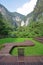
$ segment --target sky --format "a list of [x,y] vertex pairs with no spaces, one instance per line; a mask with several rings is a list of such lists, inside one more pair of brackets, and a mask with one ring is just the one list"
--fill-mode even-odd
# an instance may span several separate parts
[[0,0],[0,4],[4,5],[10,12],[17,12],[21,14],[26,15],[32,12],[33,11],[36,4],[37,0]]

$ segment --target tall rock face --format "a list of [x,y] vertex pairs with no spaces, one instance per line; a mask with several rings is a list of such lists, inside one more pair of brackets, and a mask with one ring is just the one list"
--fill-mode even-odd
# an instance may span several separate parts
[[4,6],[0,4],[0,12],[2,15],[5,23],[9,25],[10,26],[14,27],[17,26],[15,27],[21,26],[22,21],[24,21],[25,16],[16,12],[9,12]]
[[37,0],[36,5],[33,12],[32,12],[26,16],[26,20],[28,23],[28,25],[31,19],[34,21],[41,21],[42,23],[43,17],[43,0]]
[[30,21],[31,20],[33,16],[33,12],[32,12],[30,13],[26,16],[25,26],[26,24],[26,26],[29,25]]
[[37,3],[35,7],[33,13],[34,11],[34,18],[33,16],[34,20],[38,20],[37,21],[41,18],[43,18],[43,0],[37,0]]

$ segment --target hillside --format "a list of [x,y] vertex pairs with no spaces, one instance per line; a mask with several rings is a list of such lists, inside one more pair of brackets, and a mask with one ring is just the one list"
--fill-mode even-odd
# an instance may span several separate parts
[[4,22],[11,26],[20,26],[22,21],[22,19],[23,21],[25,16],[16,12],[9,12],[4,6],[0,4],[0,11],[3,16],[4,20],[5,21],[7,22]]
[[[4,32],[4,34],[6,36],[6,33],[7,33],[8,37],[15,37],[15,38],[18,37],[18,38],[21,38],[22,37],[22,38],[25,37],[25,38],[27,37],[30,38],[31,37],[43,36],[43,0],[37,0],[37,2],[35,8],[34,8],[34,11],[29,14],[27,16],[25,16],[16,12],[10,12],[4,6],[0,5],[0,12],[1,12],[2,18],[0,18],[1,24],[2,24],[2,28],[0,27],[1,31],[0,33],[1,33],[1,36],[3,32]],[[3,24],[3,20],[5,24]],[[6,26],[3,28],[3,26]],[[7,27],[6,27],[7,26]],[[3,30],[4,30],[4,31]],[[7,32],[6,31],[7,31]],[[5,33],[6,32],[6,33]]]
[[41,20],[43,20],[43,0],[37,0],[37,3],[35,7],[33,13],[34,11],[34,15],[33,19],[37,21],[41,21],[42,22]]
[[22,38],[26,37],[30,38],[31,37],[43,36],[43,1],[41,0],[37,0],[36,7],[35,5],[34,11],[27,15],[25,19],[28,25],[27,27],[25,26],[26,27],[21,27],[17,29],[17,31],[12,34],[15,34],[15,37],[24,37]]

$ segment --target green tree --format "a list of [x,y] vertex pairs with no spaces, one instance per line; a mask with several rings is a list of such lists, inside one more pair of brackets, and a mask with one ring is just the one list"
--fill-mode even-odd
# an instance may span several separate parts
[[3,37],[8,36],[9,30],[8,25],[7,27],[5,23],[4,23],[2,14],[0,12],[0,37]]

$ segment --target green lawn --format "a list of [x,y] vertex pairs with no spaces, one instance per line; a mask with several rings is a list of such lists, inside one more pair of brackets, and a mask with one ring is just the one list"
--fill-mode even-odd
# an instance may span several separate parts
[[8,43],[20,42],[23,42],[27,39],[25,38],[2,38],[4,39],[0,39],[0,50],[4,47],[1,45]]
[[3,38],[5,39],[0,39],[0,50],[4,47],[1,45],[8,43],[20,42],[24,42],[25,41],[25,37],[24,39],[22,38]]
[[[26,40],[31,40],[35,45],[36,46],[28,47],[24,47],[24,52],[25,56],[30,56],[39,55],[43,55],[43,44],[39,42],[34,40],[35,39],[29,38],[3,38],[5,39],[0,39],[0,45],[7,43],[16,42],[24,42]],[[17,56],[19,54],[17,52],[19,51],[17,49],[19,48],[17,47],[13,49],[11,53],[12,55]]]
[[3,38],[5,39],[0,39],[0,44],[10,43],[17,42],[24,42],[26,38]]
[[[30,47],[32,46],[27,47],[23,47],[24,49],[24,55],[27,56],[33,56],[37,55],[35,56],[39,55],[43,55],[43,44],[39,42],[34,40],[31,38],[25,38],[32,41],[35,45],[35,46]],[[21,47],[17,47],[13,49],[11,53],[12,55],[17,56],[18,54],[18,48],[22,48]]]

